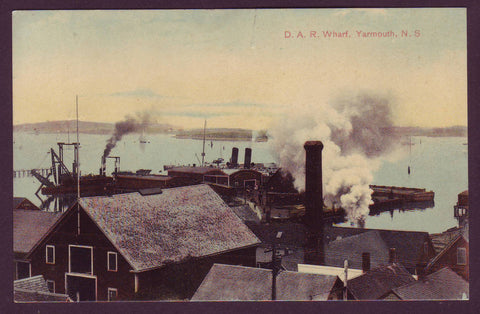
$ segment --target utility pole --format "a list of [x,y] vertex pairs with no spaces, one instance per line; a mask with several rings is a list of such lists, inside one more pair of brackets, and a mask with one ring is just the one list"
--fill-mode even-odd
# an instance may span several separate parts
[[278,254],[277,250],[276,243],[281,237],[282,236],[282,232],[281,231],[277,233],[276,237],[273,242],[272,253],[272,300],[276,300],[277,299],[276,292],[276,279],[281,267],[281,258],[280,254]]
[[344,263],[344,274],[345,272],[344,283],[343,300],[346,301],[347,301],[347,291],[348,273],[348,260],[345,260]]

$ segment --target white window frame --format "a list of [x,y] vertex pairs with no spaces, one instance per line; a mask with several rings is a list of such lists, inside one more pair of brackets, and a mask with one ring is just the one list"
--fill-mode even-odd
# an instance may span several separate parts
[[118,290],[119,289],[115,288],[108,287],[107,294],[107,300],[110,301],[114,301],[116,300],[111,300],[110,297],[110,292],[113,292],[114,290],[115,294],[115,299],[118,298]]
[[53,291],[50,292],[55,293],[55,282],[56,281],[52,280],[47,279],[46,281],[47,285],[47,288],[49,283],[53,283]]
[[[45,260],[46,264],[49,264],[54,265],[55,263],[55,246],[53,245],[46,245],[45,250]],[[50,263],[48,260],[48,249],[51,248],[53,249],[53,262]]]
[[[108,251],[107,254],[107,271],[113,272],[117,272],[118,270],[118,257],[117,253],[112,251]],[[115,257],[115,265],[114,270],[112,267],[111,269],[110,260],[110,255],[114,255]]]
[[[457,265],[466,265],[467,263],[467,255],[466,248],[462,247],[458,247],[457,250]],[[464,263],[460,263],[459,260],[460,252],[464,252],[462,253],[464,258]]]
[[[71,243],[68,247],[68,272],[72,274],[78,274],[71,271],[71,249],[72,247],[83,248],[87,248],[91,250],[91,272],[86,274],[89,274],[93,276],[94,269],[93,266],[94,266],[93,261],[93,246],[75,245],[71,245]],[[81,274],[85,274],[83,273],[78,273]]]

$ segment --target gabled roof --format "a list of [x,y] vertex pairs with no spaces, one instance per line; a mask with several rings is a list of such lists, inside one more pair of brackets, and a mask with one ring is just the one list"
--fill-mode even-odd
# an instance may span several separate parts
[[[218,264],[214,264],[198,289],[192,298],[192,301],[251,301],[272,300],[272,271],[267,269]],[[332,276],[285,271],[281,271],[277,277],[276,285],[277,289],[276,292],[277,300],[292,300],[296,301],[317,299],[320,300],[326,300],[336,284],[340,279],[336,276]]]
[[65,302],[72,301],[68,296],[63,294],[51,293],[48,289],[47,284],[42,275],[31,277],[14,281],[14,301],[17,302]]
[[468,229],[464,228],[460,230],[459,230],[454,238],[450,240],[450,242],[444,247],[442,251],[439,252],[435,257],[430,260],[425,269],[425,271],[427,271],[439,261],[441,257],[445,255],[455,244],[456,243],[462,239],[466,241],[468,244]]
[[456,239],[461,232],[461,228],[452,228],[444,232],[435,234],[430,234],[430,237],[434,246],[434,248],[437,254],[444,250],[454,239]]
[[28,208],[23,208],[24,209],[31,209],[40,210],[38,207],[29,200],[27,198],[21,197],[14,197],[13,200],[13,209],[22,209],[23,206],[21,207],[19,207],[23,202],[25,207],[25,203],[26,204]]
[[88,197],[80,199],[80,204],[83,209],[130,264],[135,271],[143,271],[164,266],[168,263],[180,262],[192,257],[203,257],[257,245],[260,241],[207,184],[167,189],[163,189],[161,194],[149,195],[142,195],[138,193],[119,194],[111,196]]
[[366,252],[370,253],[370,264],[372,269],[388,262],[389,254],[389,249],[380,235],[380,231],[374,230],[333,241],[326,245],[325,250],[325,264],[329,266],[343,267],[345,259],[348,259],[349,267],[357,269],[362,269],[362,253]]
[[356,278],[349,280],[347,286],[351,294],[358,300],[376,300],[388,294],[392,289],[415,281],[411,274],[400,264],[391,264],[378,267],[371,270]]
[[438,271],[429,275],[424,278],[406,285],[393,289],[393,291],[401,300],[460,300],[464,298],[464,296],[469,297],[469,284],[460,276],[448,268],[443,268]]
[[25,199],[26,201],[26,198],[22,197],[14,197],[13,200],[13,207],[14,209],[18,207],[17,206],[21,204]]
[[[384,243],[383,249],[387,250],[383,253],[388,255],[389,248],[396,248],[396,260],[412,273],[415,269],[418,262],[423,253],[424,243],[430,241],[429,236],[427,232],[390,230],[376,229],[348,228],[344,227],[327,227],[324,232],[325,236],[325,243],[353,236],[372,231],[376,231],[381,239]],[[356,242],[360,245],[369,245],[358,241]],[[388,260],[381,263],[385,265]],[[370,264],[374,267],[374,263]],[[330,266],[337,266],[335,265],[327,265]]]
[[19,209],[14,211],[13,212],[13,230],[14,252],[17,253],[26,254],[30,252],[39,241],[43,238],[59,219],[62,215],[62,213],[47,212],[43,211],[23,210]]

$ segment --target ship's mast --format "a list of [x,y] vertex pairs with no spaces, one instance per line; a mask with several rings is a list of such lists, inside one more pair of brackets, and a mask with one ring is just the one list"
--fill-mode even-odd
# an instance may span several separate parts
[[79,139],[79,128],[78,109],[78,95],[76,95],[76,142],[77,142],[76,146],[76,158],[77,166],[76,164],[77,180],[77,200],[81,199],[80,198],[80,171],[79,152],[79,148],[80,144]]
[[204,124],[203,141],[202,159],[201,167],[202,166],[203,168],[204,164],[205,150],[205,146],[206,126],[207,121],[205,120]]

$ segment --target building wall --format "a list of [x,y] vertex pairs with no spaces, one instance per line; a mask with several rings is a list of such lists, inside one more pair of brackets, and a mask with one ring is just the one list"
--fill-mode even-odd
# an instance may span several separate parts
[[[433,273],[441,269],[441,268],[448,267],[461,276],[466,280],[469,281],[469,246],[467,241],[462,237],[460,237],[430,268],[429,266],[428,274]],[[457,264],[457,248],[466,248],[466,265],[461,265]]]
[[[118,289],[118,299],[132,299],[134,294],[134,276],[130,271],[131,267],[116,250],[103,234],[83,211],[81,212],[80,227],[80,234],[77,236],[77,212],[74,210],[69,212],[62,222],[34,251],[31,256],[32,276],[39,275],[43,275],[46,280],[53,280],[55,283],[55,292],[67,294],[65,287],[66,274],[69,269],[68,259],[69,253],[69,245],[76,245],[93,246],[93,274],[97,279],[97,300],[107,300],[107,292],[109,287]],[[107,271],[107,252],[117,252],[117,272]],[[46,264],[46,245],[55,245],[55,264]]]

